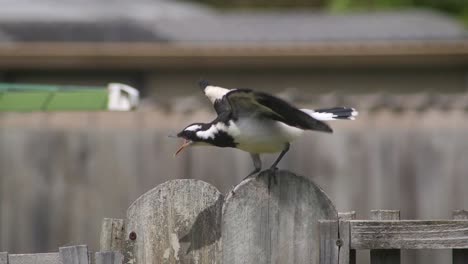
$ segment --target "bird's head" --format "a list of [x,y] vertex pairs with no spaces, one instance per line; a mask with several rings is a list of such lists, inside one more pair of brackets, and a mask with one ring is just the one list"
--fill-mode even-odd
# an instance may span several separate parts
[[181,138],[184,140],[183,143],[173,156],[175,156],[179,154],[183,150],[188,147],[190,146],[199,145],[206,145],[205,139],[197,135],[197,132],[201,131],[205,131],[209,125],[208,124],[200,123],[193,123],[184,128],[182,131],[177,134],[177,138]]

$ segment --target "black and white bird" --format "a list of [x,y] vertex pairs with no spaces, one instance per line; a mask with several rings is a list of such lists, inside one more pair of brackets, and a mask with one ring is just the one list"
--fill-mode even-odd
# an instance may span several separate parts
[[298,109],[283,100],[269,94],[248,89],[228,89],[212,85],[205,80],[199,82],[200,88],[213,104],[218,116],[210,123],[193,123],[184,128],[177,136],[184,139],[182,146],[177,150],[176,155],[189,146],[208,145],[220,147],[228,147],[240,149],[250,153],[255,169],[247,177],[259,172],[263,166],[259,154],[281,152],[269,169],[274,169],[289,149],[290,143],[302,135],[304,131],[311,130],[332,133],[332,129],[322,121],[335,120],[354,120],[358,113],[355,109],[346,107],[337,107],[321,109]]

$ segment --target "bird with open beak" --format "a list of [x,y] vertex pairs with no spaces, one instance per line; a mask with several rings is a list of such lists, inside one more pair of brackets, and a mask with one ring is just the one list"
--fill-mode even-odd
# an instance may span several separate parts
[[250,153],[255,169],[247,177],[259,172],[262,166],[260,153],[273,153],[280,152],[278,157],[269,169],[274,169],[289,149],[290,143],[299,137],[304,131],[311,130],[332,133],[332,129],[323,121],[334,120],[354,120],[358,113],[355,109],[346,107],[335,107],[316,110],[308,109],[299,109],[272,95],[247,89],[228,89],[211,85],[206,81],[200,81],[200,87],[213,104],[218,116],[210,123],[192,123],[176,135],[184,140],[182,146],[175,152],[176,156],[189,146],[208,145],[212,146],[237,148]]

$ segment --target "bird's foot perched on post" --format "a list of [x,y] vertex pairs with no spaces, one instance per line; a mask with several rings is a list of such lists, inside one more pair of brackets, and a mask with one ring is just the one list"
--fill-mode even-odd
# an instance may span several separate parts
[[273,178],[273,182],[276,186],[277,182],[277,172],[280,170],[276,167],[270,167],[269,169],[264,172],[266,172],[268,173],[267,178],[268,176],[268,190],[270,190],[271,185],[271,181]]

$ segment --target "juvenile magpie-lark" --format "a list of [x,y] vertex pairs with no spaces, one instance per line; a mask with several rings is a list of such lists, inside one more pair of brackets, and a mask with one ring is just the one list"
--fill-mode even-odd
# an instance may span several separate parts
[[354,120],[358,113],[354,108],[338,107],[319,109],[298,109],[281,99],[266,93],[245,89],[228,89],[212,85],[204,80],[199,82],[199,86],[212,103],[217,114],[216,119],[208,123],[193,123],[184,128],[177,136],[184,139],[182,146],[177,150],[176,155],[189,146],[206,145],[237,148],[250,153],[255,169],[247,177],[259,172],[262,167],[260,153],[272,153],[281,152],[269,169],[274,169],[289,149],[290,143],[297,138],[306,130],[311,130],[332,133],[332,129],[322,121],[335,120]]

